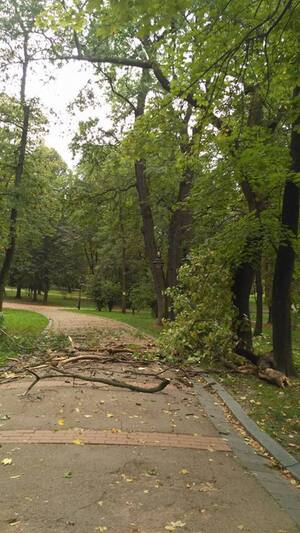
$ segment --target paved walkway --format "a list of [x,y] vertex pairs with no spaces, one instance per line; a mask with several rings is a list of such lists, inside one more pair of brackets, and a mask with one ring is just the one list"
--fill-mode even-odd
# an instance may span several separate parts
[[4,308],[13,309],[19,309],[33,311],[37,312],[47,317],[51,322],[51,326],[53,330],[64,333],[68,335],[76,334],[80,331],[107,329],[121,330],[129,332],[133,332],[134,328],[126,324],[118,322],[114,320],[94,315],[90,315],[82,313],[73,312],[62,307],[39,305],[41,304],[30,304],[15,302],[5,302]]
[[[24,380],[1,386],[0,413],[0,462],[0,466],[0,533],[22,532],[27,533],[90,533],[94,532],[121,533],[163,533],[167,531],[194,533],[232,533],[240,531],[258,533],[296,533],[299,529],[290,517],[262,487],[249,471],[244,469],[226,440],[226,436],[218,431],[208,418],[194,389],[175,383],[156,394],[141,394],[111,387],[60,381],[41,381],[26,399],[22,395],[28,384]],[[129,372],[121,363],[113,368],[118,372]],[[43,309],[44,313],[64,313],[53,308]],[[60,323],[67,333],[67,326]]]

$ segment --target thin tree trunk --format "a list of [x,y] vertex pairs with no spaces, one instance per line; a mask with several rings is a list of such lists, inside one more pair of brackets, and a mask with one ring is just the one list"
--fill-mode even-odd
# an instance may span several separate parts
[[21,296],[22,286],[19,282],[17,285],[16,295],[16,299],[21,299],[22,295]]
[[[282,210],[282,227],[285,234],[279,245],[276,258],[273,282],[272,312],[273,318],[273,348],[276,367],[287,375],[291,375],[295,374],[292,349],[291,310],[291,287],[293,276],[295,259],[294,240],[298,234],[299,212],[299,188],[290,178],[286,181],[284,192]],[[300,173],[300,114],[298,110],[296,119],[293,125],[290,150],[291,156],[291,170],[296,173]],[[296,87],[294,91],[294,98],[300,99],[300,87]],[[295,105],[299,106],[298,100]]]
[[122,296],[121,303],[122,313],[125,314],[127,307],[127,262],[126,245],[125,230],[124,225],[122,200],[119,196],[119,226],[120,230],[121,248],[121,254],[122,258],[121,267],[121,286]]
[[273,323],[272,308],[272,304],[268,306],[268,324],[272,324]]
[[80,310],[81,308],[81,298],[82,290],[82,286],[80,283],[78,297],[77,305],[77,309]]
[[247,350],[252,350],[252,335],[249,297],[254,279],[254,271],[249,263],[242,263],[235,271],[234,281],[232,289],[233,295],[233,303],[237,310],[237,316],[234,325],[234,329],[239,339]]
[[[15,203],[11,210],[10,217],[9,239],[8,244],[5,250],[3,263],[0,272],[0,313],[3,308],[3,301],[5,293],[5,288],[14,256],[16,246],[17,226],[18,211]],[[24,104],[23,109],[23,120],[21,142],[20,142],[18,162],[17,164],[15,176],[16,203],[19,199],[18,191],[19,191],[23,175],[28,133],[29,123],[30,107]]]
[[18,154],[18,159],[15,171],[15,178],[14,182],[15,188],[15,202],[10,213],[10,221],[8,243],[4,253],[4,258],[0,272],[0,313],[3,308],[3,301],[5,294],[5,288],[15,253],[17,232],[17,227],[18,211],[17,207],[20,196],[20,188],[23,176],[26,150],[29,126],[30,108],[26,103],[25,97],[26,93],[27,72],[29,63],[28,58],[28,44],[29,38],[28,33],[25,33],[23,46],[24,52],[24,61],[21,81],[20,100],[23,112],[22,131]]
[[261,271],[259,268],[256,272],[255,281],[256,279],[256,320],[254,332],[254,336],[257,336],[262,334],[263,330],[263,287],[262,282]]

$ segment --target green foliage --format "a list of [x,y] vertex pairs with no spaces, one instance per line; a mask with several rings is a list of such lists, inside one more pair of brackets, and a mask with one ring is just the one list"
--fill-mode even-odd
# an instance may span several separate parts
[[184,360],[188,362],[206,360],[210,361],[225,357],[231,353],[232,345],[232,332],[231,328],[233,316],[231,297],[231,277],[221,260],[215,252],[203,248],[190,255],[188,263],[181,267],[179,274],[179,286],[170,292],[176,317],[175,321],[167,323],[162,333],[160,342],[162,352],[169,359]]
[[101,311],[104,306],[107,306],[110,311],[116,303],[120,302],[121,296],[121,291],[120,284],[111,280],[107,279],[103,279],[97,275],[91,276],[87,286],[88,293],[94,301],[96,305],[98,311]]

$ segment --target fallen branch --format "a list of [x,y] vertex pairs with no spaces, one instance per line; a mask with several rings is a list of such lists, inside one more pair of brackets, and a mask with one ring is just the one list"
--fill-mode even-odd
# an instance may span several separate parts
[[281,372],[278,371],[271,368],[266,368],[258,371],[258,377],[263,380],[265,380],[274,384],[282,388],[289,386],[289,381],[286,375],[285,375]]
[[56,367],[51,367],[51,371],[52,370],[61,374],[58,376],[54,374],[47,374],[40,376],[35,372],[30,369],[26,370],[33,375],[35,379],[30,385],[24,394],[26,396],[29,392],[36,384],[39,381],[43,379],[48,379],[62,377],[82,380],[92,382],[105,384],[110,385],[121,388],[125,388],[136,392],[147,393],[153,393],[158,392],[162,390],[170,383],[170,379],[162,379],[160,383],[156,386],[152,387],[143,387],[136,385],[131,384],[121,381],[113,379],[94,377],[89,377],[82,374],[78,374],[66,372]]

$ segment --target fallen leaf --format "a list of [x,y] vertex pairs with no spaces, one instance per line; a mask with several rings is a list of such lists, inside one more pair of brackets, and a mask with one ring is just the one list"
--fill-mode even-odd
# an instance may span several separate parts
[[69,479],[72,477],[72,472],[70,471],[66,471],[64,474],[64,478]]
[[180,520],[179,520],[175,522],[172,521],[165,526],[164,529],[168,531],[174,531],[178,528],[182,528],[185,527],[186,523],[185,523]]
[[105,533],[103,532],[107,531],[107,527],[103,526],[98,526],[100,527],[96,527],[95,530],[96,531],[100,533]]
[[64,426],[65,422],[65,420],[66,419],[62,418],[58,420],[58,425],[63,426]]
[[6,465],[11,465],[12,463],[12,459],[10,458],[4,458],[1,462],[1,464]]
[[179,473],[183,475],[185,475],[189,474],[189,471],[186,469],[184,468],[180,470]]
[[72,441],[73,444],[78,445],[84,445],[84,444],[80,439],[76,439]]
[[111,413],[107,413],[106,416],[107,418],[111,418],[115,416]]
[[0,415],[0,421],[2,421],[9,420],[10,418],[10,416],[6,414],[2,415]]

